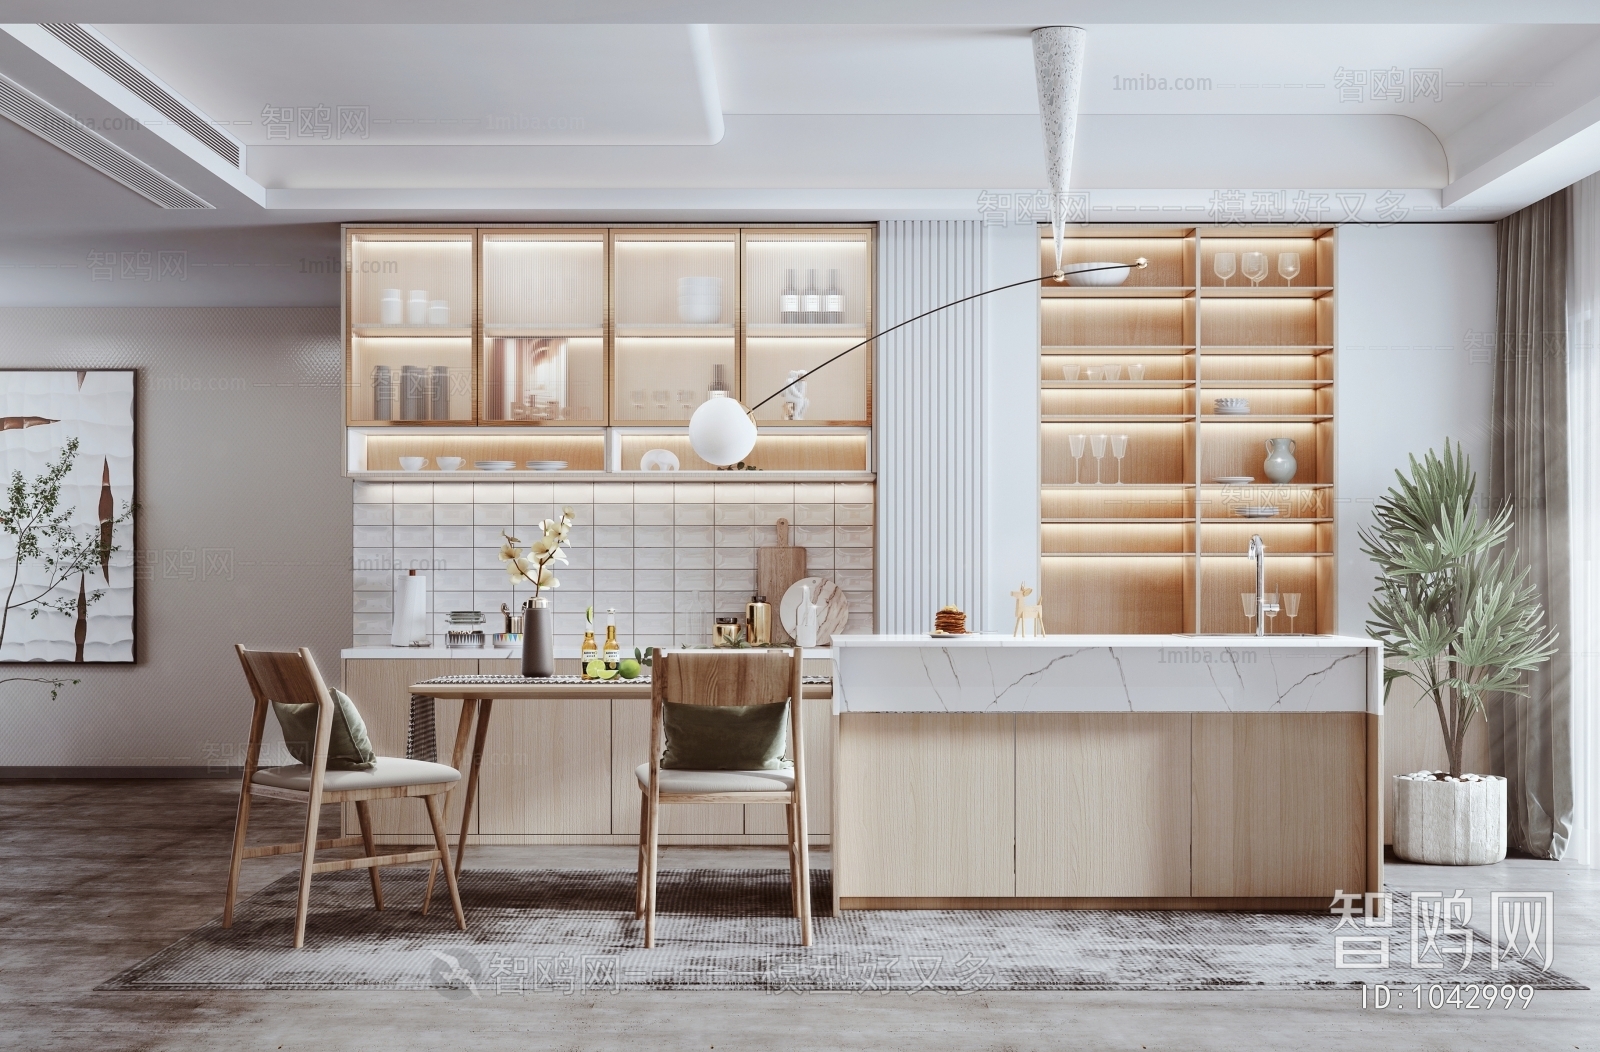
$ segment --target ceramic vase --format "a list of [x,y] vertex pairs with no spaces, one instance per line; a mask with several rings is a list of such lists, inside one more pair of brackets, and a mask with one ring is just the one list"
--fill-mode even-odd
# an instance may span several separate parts
[[553,648],[553,613],[549,599],[541,597],[528,600],[524,609],[523,642],[521,674],[526,677],[549,677],[554,675]]
[[1264,441],[1267,455],[1263,465],[1263,472],[1272,483],[1285,484],[1292,482],[1298,470],[1297,462],[1294,456],[1295,442],[1288,438],[1275,438]]

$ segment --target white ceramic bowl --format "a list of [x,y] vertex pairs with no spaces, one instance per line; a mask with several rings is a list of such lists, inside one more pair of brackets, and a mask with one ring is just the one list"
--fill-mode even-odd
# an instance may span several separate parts
[[436,463],[439,469],[445,471],[454,471],[459,469],[464,462],[464,458],[460,457],[437,457]]
[[421,471],[427,463],[427,458],[419,456],[402,456],[398,458],[402,469],[406,471]]
[[1134,266],[1130,264],[1121,264],[1108,262],[1090,262],[1064,265],[1063,269],[1068,285],[1078,287],[1107,287],[1123,285]]

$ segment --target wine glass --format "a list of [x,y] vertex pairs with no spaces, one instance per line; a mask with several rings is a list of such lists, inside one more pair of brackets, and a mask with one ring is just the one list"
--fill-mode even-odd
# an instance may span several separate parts
[[679,403],[684,415],[691,415],[695,406],[695,392],[689,389],[678,389],[677,394]]
[[646,391],[640,390],[631,390],[630,394],[632,406],[636,417],[642,418],[645,406],[644,405]]
[[1124,434],[1110,435],[1111,451],[1117,463],[1117,485],[1123,484],[1121,464],[1125,454],[1129,435]]
[[1301,272],[1300,256],[1299,252],[1283,252],[1278,255],[1277,266],[1278,271],[1291,287],[1294,279]]
[[662,416],[666,416],[669,402],[669,391],[662,389],[653,390],[653,395],[658,415]]
[[1097,485],[1103,484],[1103,468],[1102,459],[1105,453],[1108,436],[1103,434],[1089,436],[1090,453],[1097,461]]
[[1289,618],[1290,634],[1294,634],[1294,619],[1297,617],[1301,599],[1301,593],[1282,593],[1282,611]]
[[1216,276],[1222,280],[1222,285],[1226,286],[1229,279],[1237,273],[1237,255],[1233,252],[1219,252],[1214,255],[1213,268]]
[[1259,282],[1267,276],[1268,272],[1267,258],[1266,253],[1257,251],[1243,253],[1241,264],[1241,273],[1252,282],[1252,287],[1259,285]]
[[1257,614],[1256,597],[1255,592],[1241,592],[1240,597],[1249,628],[1250,634],[1254,634],[1254,620]]
[[1069,436],[1069,447],[1075,462],[1074,484],[1081,484],[1081,460],[1084,450],[1086,436],[1082,434],[1074,434]]
[[1271,626],[1279,612],[1278,593],[1274,592],[1266,592],[1263,597],[1263,604],[1261,612],[1268,622],[1267,634],[1271,634]]

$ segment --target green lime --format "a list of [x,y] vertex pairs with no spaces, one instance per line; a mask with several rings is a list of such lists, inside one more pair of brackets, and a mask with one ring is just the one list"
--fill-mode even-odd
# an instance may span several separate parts
[[610,678],[604,674],[608,671],[603,660],[599,659],[595,659],[590,661],[585,667],[585,671],[588,676],[592,678]]
[[614,669],[603,669],[594,677],[603,680],[609,680],[618,676],[618,670]]
[[618,672],[622,678],[631,680],[637,678],[641,672],[641,665],[637,660],[631,659],[623,659],[619,664]]

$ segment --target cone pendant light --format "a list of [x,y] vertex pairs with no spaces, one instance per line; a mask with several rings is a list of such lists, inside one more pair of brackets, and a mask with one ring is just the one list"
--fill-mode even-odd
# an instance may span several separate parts
[[1063,239],[1067,213],[1067,197],[1079,105],[1086,32],[1079,27],[1054,26],[1037,29],[1031,34],[1040,112],[1045,150],[1055,255],[1055,271],[1059,274],[1062,268]]

